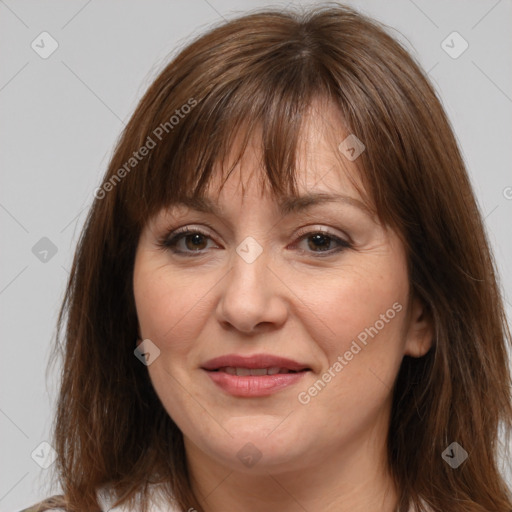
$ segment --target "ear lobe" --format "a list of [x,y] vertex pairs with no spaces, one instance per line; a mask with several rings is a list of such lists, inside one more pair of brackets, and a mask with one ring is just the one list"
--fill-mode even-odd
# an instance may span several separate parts
[[423,356],[431,349],[433,342],[433,321],[431,316],[424,304],[419,298],[414,297],[411,304],[411,309],[409,317],[409,325],[407,330],[405,350],[405,355],[418,358]]

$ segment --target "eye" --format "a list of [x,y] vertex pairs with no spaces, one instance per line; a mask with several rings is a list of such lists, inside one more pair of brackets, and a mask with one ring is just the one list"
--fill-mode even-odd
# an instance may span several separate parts
[[158,242],[158,245],[164,248],[168,249],[177,254],[186,254],[189,256],[197,256],[202,255],[207,247],[207,242],[212,239],[209,235],[197,229],[198,228],[192,229],[188,227],[183,227],[171,233],[172,236],[167,235],[166,237]]
[[[351,243],[325,230],[314,230],[316,231],[303,232],[299,233],[300,239],[295,245],[305,242],[306,249],[301,249],[301,252],[309,252],[316,253],[315,256],[318,257],[330,256],[331,255],[352,247]],[[333,243],[336,247],[332,247]]]
[[[163,248],[171,250],[174,254],[181,254],[194,257],[203,255],[208,248],[208,242],[212,240],[210,235],[196,228],[184,227],[175,231],[158,241],[158,245]],[[319,230],[298,233],[299,239],[292,247],[293,248],[305,242],[306,249],[301,248],[300,252],[305,253],[309,252],[315,255],[315,257],[323,257],[332,255],[352,247],[351,243],[325,230],[317,229]]]

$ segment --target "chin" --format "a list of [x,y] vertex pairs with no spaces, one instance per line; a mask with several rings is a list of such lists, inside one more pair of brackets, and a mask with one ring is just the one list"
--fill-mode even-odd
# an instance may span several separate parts
[[221,463],[232,471],[254,474],[267,474],[271,472],[283,472],[296,469],[307,463],[306,458],[317,452],[313,445],[317,436],[311,435],[311,442],[307,441],[304,429],[290,423],[285,427],[286,419],[273,416],[244,417],[234,418],[225,425],[226,429],[229,433],[218,437],[212,436],[211,432],[200,434],[198,440],[193,441],[199,449],[207,454],[216,461]]

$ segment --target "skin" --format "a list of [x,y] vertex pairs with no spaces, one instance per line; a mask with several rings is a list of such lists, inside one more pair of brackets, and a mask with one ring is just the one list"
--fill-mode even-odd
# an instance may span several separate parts
[[[246,511],[394,511],[398,495],[389,472],[386,449],[393,384],[404,356],[421,357],[431,348],[432,329],[419,300],[410,295],[405,249],[396,233],[380,224],[371,213],[346,201],[329,202],[281,217],[276,200],[262,186],[258,138],[256,134],[239,164],[220,190],[221,175],[218,171],[209,188],[209,196],[221,209],[221,217],[180,206],[162,210],[149,222],[140,237],[134,269],[134,290],[141,339],[150,339],[161,352],[148,369],[153,384],[166,410],[182,431],[194,490],[206,512],[242,509]],[[297,168],[299,191],[337,193],[363,202],[352,180],[360,185],[354,164],[340,156],[336,146],[348,135],[336,110],[328,105],[315,103],[304,126]],[[248,355],[264,353],[288,357],[312,368],[299,382],[270,396],[253,398],[234,397],[221,390],[200,367],[210,358],[233,353]],[[202,254],[198,257],[177,254],[158,245],[158,241],[181,226],[197,228],[208,235],[195,244],[190,236],[178,242],[178,249],[192,253],[197,246]],[[344,356],[358,335],[377,322],[395,304],[395,313],[349,361]],[[235,250],[248,235],[254,238],[264,250],[254,262],[248,264]],[[352,241],[353,247],[334,252],[339,246],[333,238],[324,243],[331,254],[325,257],[311,237],[321,229],[331,236]],[[308,391],[341,356],[346,363],[314,397]],[[249,442],[261,457],[252,467],[246,467],[236,455]],[[311,235],[301,240],[300,229]]]

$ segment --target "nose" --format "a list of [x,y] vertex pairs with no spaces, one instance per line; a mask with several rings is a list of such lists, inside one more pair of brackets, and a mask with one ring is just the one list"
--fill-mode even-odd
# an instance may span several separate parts
[[217,306],[216,315],[218,320],[224,328],[237,330],[246,334],[255,334],[268,330],[277,329],[285,323],[288,313],[288,302],[286,296],[290,292],[285,284],[282,276],[272,269],[265,250],[254,261],[246,259],[234,252],[232,267],[221,283],[221,297]]

